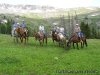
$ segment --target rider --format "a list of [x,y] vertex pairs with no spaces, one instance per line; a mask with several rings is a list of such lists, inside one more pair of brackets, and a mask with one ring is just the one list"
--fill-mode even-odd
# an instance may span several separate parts
[[57,27],[57,25],[54,25],[53,30],[54,31],[56,31]]
[[57,26],[56,30],[57,34],[60,32],[60,28]]
[[39,32],[43,32],[41,33],[45,34],[45,32],[43,24],[39,26]]
[[61,26],[59,30],[61,34],[65,35],[64,30],[63,26],[62,28]]
[[77,34],[80,41],[81,37],[83,37],[83,33],[81,31],[79,24],[76,24],[75,29],[75,31],[73,32],[77,33]]
[[12,35],[14,35],[15,31],[15,29],[19,27],[19,23],[15,22],[14,23],[12,27]]
[[22,20],[22,22],[21,26],[23,29],[24,30],[28,30],[26,28],[26,24],[24,20]]

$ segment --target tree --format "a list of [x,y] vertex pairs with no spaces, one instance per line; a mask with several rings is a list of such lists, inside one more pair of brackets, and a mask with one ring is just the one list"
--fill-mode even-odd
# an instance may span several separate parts
[[92,29],[92,37],[95,38],[97,37],[97,32],[95,28],[93,26]]
[[81,27],[81,31],[84,33],[87,38],[90,38],[91,32],[90,34],[91,30],[90,32],[90,28],[88,24],[89,23],[85,24],[84,22],[81,22],[81,26],[79,27]]
[[7,34],[11,34],[11,30],[12,20],[7,19],[9,20],[8,21],[6,25],[7,27]]
[[2,34],[6,34],[6,26],[7,25],[3,24],[0,26],[1,30],[0,28]]
[[90,32],[90,28],[88,24],[86,24],[85,27],[85,34],[87,38],[90,38],[91,33]]

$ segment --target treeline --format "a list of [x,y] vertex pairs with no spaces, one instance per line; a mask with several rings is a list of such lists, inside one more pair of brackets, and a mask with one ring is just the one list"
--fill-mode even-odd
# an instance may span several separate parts
[[[82,31],[87,38],[91,38],[94,39],[92,38],[100,39],[100,27],[96,26],[96,24],[92,23],[91,24],[85,23],[83,20],[81,23],[80,21],[80,26]],[[1,23],[0,21],[0,33],[3,34],[11,34],[12,26],[14,22],[12,19],[6,19],[7,21],[7,23]],[[37,32],[38,28],[39,27],[34,26],[33,28],[30,24],[26,25],[28,26],[29,34],[31,36],[33,36],[33,32],[36,30]],[[44,29],[49,31],[47,32],[50,32],[50,26],[49,28],[47,27],[46,28],[48,29]],[[71,30],[73,30],[73,27],[75,26],[70,26],[72,27],[68,29]],[[64,24],[64,29],[66,27],[66,23],[65,25],[66,21]],[[71,33],[72,32],[68,32],[67,34]],[[66,28],[65,30],[67,31]],[[62,24],[61,23],[61,25],[62,25]],[[68,27],[68,26],[67,25],[67,27]],[[71,28],[72,28],[72,29],[71,29]]]
[[100,39],[100,31],[99,27],[95,26],[95,24],[92,25],[91,23],[90,25],[87,23],[81,22],[80,26],[81,28],[81,30],[87,38],[91,38],[94,39],[92,38]]
[[7,23],[3,22],[0,22],[0,33],[5,34],[11,34],[11,28],[13,27],[11,27],[13,23],[13,20],[11,19],[7,19]]

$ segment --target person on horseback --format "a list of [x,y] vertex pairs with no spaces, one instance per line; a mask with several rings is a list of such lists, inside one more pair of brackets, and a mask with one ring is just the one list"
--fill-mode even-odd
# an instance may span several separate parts
[[57,34],[60,32],[60,28],[57,26],[56,30]]
[[45,32],[44,25],[43,24],[39,26],[39,33],[43,33],[45,36]]
[[77,33],[79,39],[80,41],[83,36],[83,32],[82,34],[79,24],[76,24],[74,32]]
[[53,30],[54,31],[56,32],[57,26],[58,25],[54,25]]
[[64,27],[60,27],[59,32],[65,36],[66,36],[64,29]]
[[27,31],[27,29],[26,24],[24,20],[22,20],[21,28],[25,31]]
[[12,27],[12,33],[11,31],[12,35],[13,36],[15,32],[15,29],[19,27],[19,23],[15,22],[14,23]]
[[26,24],[24,20],[22,20],[21,28],[22,26],[22,28],[26,28]]

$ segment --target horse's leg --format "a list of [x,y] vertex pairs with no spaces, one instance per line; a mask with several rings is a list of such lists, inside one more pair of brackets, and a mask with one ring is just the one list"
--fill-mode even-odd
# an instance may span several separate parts
[[22,44],[24,39],[22,36]]
[[40,44],[41,47],[41,40],[39,40]]
[[66,40],[64,40],[64,47],[66,50],[67,45]]
[[75,50],[74,41],[73,43],[73,47]]
[[85,44],[87,48],[88,45],[86,39],[85,40]]
[[54,39],[52,38],[53,43],[54,43]]
[[60,41],[57,42],[59,45],[60,48]]
[[26,36],[26,42],[28,42],[28,36]]
[[14,39],[15,42],[15,39],[18,44],[18,36],[15,36]]
[[54,40],[53,38],[53,42],[54,44]]
[[21,44],[23,42],[23,38],[21,36],[20,38]]
[[26,37],[24,37],[25,41],[25,45],[26,43]]
[[44,38],[42,41],[42,47],[44,43]]
[[20,36],[20,40],[21,42],[21,38]]
[[17,37],[13,37],[14,43],[16,39],[16,38]]
[[79,49],[78,44],[79,43],[76,43],[77,47],[77,49]]
[[47,46],[47,35],[45,38],[46,44]]
[[85,42],[81,42],[81,48],[83,48],[83,43]]
[[44,40],[44,38],[40,40],[41,44],[41,46],[43,46]]
[[16,40],[18,44],[18,37],[16,37]]
[[44,44],[44,37],[42,41],[43,41]]

